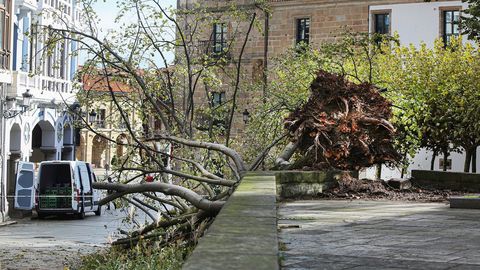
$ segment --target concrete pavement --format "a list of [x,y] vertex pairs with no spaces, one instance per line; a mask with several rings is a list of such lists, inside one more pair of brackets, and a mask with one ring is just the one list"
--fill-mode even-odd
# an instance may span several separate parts
[[281,265],[283,269],[425,269],[480,269],[480,210],[471,210],[449,209],[448,204],[430,203],[417,203],[382,201],[297,201],[281,204],[278,212],[280,232]]
[[129,229],[121,222],[126,215],[120,211],[106,210],[100,217],[96,216],[92,213],[88,213],[84,220],[79,220],[72,217],[54,217],[43,220],[22,219],[16,224],[0,228],[0,270],[7,269],[63,269],[64,264],[67,260],[71,262],[79,259],[81,255],[92,253],[101,248],[106,246],[109,240],[117,237],[117,228]]

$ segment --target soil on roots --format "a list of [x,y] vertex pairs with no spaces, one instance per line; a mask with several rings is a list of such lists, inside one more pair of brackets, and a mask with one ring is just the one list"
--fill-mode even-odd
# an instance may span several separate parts
[[358,199],[381,200],[400,200],[407,201],[430,202],[447,202],[450,196],[464,195],[464,192],[445,190],[438,190],[424,189],[413,186],[411,188],[401,190],[390,187],[387,183],[382,180],[378,180],[358,179],[350,177],[343,177],[342,179],[338,180],[334,186],[320,194],[315,198],[328,199]]

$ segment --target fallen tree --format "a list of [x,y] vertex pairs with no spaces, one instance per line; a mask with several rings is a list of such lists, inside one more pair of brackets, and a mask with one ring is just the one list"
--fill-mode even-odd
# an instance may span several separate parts
[[[97,28],[98,22],[92,6],[95,1],[80,1],[85,21],[77,26],[64,21],[62,15],[52,10],[55,24],[49,25],[36,24],[35,33],[42,42],[44,58],[57,52],[58,43],[67,41],[79,46],[72,54],[84,53],[90,57],[76,75],[79,79],[94,78],[88,86],[92,89],[101,88],[103,100],[110,103],[110,109],[104,120],[115,126],[120,122],[126,139],[118,141],[110,134],[92,124],[85,113],[74,109],[80,107],[96,110],[98,98],[85,88],[77,96],[81,106],[71,107],[69,113],[76,118],[78,128],[87,129],[110,144],[121,146],[110,181],[94,183],[93,188],[106,190],[108,195],[100,201],[100,206],[113,201],[128,210],[128,222],[133,225],[132,231],[120,231],[126,236],[113,242],[122,246],[130,246],[147,239],[164,244],[173,243],[188,246],[195,242],[232,193],[247,170],[258,166],[268,149],[262,151],[254,164],[248,165],[233,147],[229,147],[235,122],[241,118],[238,98],[245,90],[240,81],[244,71],[242,59],[252,30],[258,23],[258,14],[263,11],[261,6],[254,6],[244,9],[229,4],[227,9],[220,12],[200,6],[179,6],[172,12],[160,1],[133,1],[121,0],[117,3],[120,9],[119,20],[128,16],[128,22],[119,30],[110,32],[106,37],[99,35]],[[229,21],[233,31],[227,42],[219,44],[212,37],[211,26],[223,20]],[[228,92],[228,100],[222,100],[221,105],[214,102],[213,94],[220,90]],[[217,123],[216,111],[226,111],[223,123]],[[175,51],[175,64],[168,60],[168,53]],[[118,85],[124,86],[131,91],[123,92]],[[240,31],[247,24],[248,31]]]
[[[357,170],[377,164],[385,163],[393,165],[402,158],[394,148],[393,144],[395,129],[389,121],[392,115],[391,105],[380,93],[380,89],[369,83],[356,84],[348,81],[344,77],[319,70],[317,77],[311,85],[311,95],[307,103],[290,114],[285,120],[285,128],[289,134],[291,142],[287,146],[282,154],[277,160],[277,166],[283,168],[287,167],[293,169],[328,169]],[[297,152],[302,156],[293,163],[289,162],[290,158]]]

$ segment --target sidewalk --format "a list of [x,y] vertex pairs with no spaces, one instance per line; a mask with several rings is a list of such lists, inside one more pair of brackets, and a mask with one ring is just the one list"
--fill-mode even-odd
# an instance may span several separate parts
[[283,252],[282,269],[372,269],[420,269],[427,270],[442,269],[480,269],[480,231],[477,224],[480,219],[480,210],[450,209],[447,204],[380,201],[344,201],[320,200],[318,201],[298,201],[281,204],[279,210],[280,240]]
[[17,221],[7,221],[5,222],[0,222],[0,228],[3,227],[10,225],[17,224]]

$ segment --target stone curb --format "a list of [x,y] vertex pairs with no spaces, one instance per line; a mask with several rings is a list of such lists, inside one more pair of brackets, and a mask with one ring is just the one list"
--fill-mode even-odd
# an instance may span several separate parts
[[182,269],[191,270],[219,269],[224,270],[230,269],[239,270],[279,270],[279,254],[277,230],[276,203],[276,175],[255,173],[246,175],[232,196],[220,212],[211,226],[202,238],[184,265]]
[[17,221],[8,221],[6,222],[0,223],[0,227],[4,227],[10,225],[17,224]]

